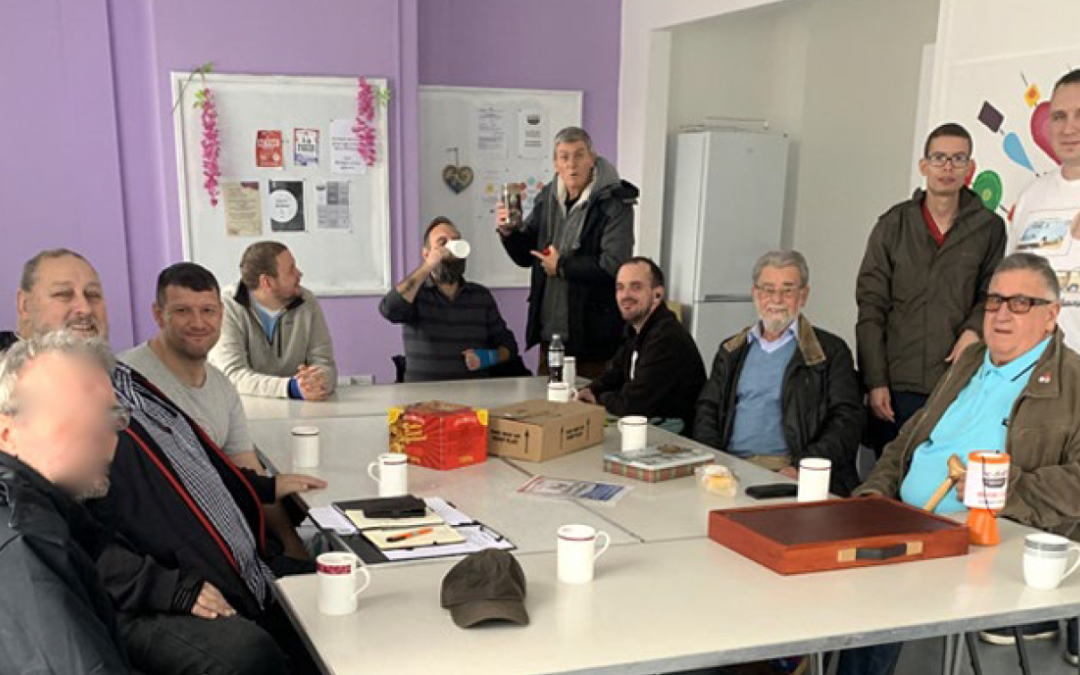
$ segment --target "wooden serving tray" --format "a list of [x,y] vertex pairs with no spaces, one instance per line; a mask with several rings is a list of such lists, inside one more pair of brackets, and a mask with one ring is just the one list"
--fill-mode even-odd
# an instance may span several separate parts
[[967,554],[970,534],[963,524],[885,497],[873,496],[852,499],[805,503],[796,503],[711,511],[709,517],[709,538],[783,575],[897,563]]

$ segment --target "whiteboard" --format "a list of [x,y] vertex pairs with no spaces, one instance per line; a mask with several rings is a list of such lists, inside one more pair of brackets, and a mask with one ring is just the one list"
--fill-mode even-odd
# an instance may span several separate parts
[[[495,231],[494,210],[503,183],[518,182],[526,185],[525,215],[529,213],[533,199],[540,188],[554,178],[552,140],[558,131],[567,126],[581,126],[583,94],[579,91],[557,91],[420,86],[420,183],[422,228],[436,216],[450,217],[473,247],[468,262],[468,278],[490,287],[528,287],[530,271],[514,264],[504,250]],[[458,194],[444,181],[443,173],[448,165],[454,166],[471,168],[473,179],[468,187]]]
[[[185,259],[202,264],[213,272],[223,285],[237,281],[242,253],[254,241],[277,240],[289,247],[304,274],[304,285],[318,295],[381,295],[389,290],[389,176],[386,108],[377,104],[374,122],[376,163],[368,168],[345,132],[339,134],[338,152],[331,147],[331,120],[339,130],[349,130],[357,115],[358,78],[214,74],[204,77],[217,105],[221,194],[215,207],[203,183],[202,111],[193,105],[204,81],[198,74],[185,88],[190,74],[173,72],[172,79],[175,127],[177,166]],[[388,86],[384,78],[367,78],[375,90]],[[280,132],[280,155],[273,154],[271,146],[277,143],[273,132]],[[256,138],[270,139],[260,158]]]

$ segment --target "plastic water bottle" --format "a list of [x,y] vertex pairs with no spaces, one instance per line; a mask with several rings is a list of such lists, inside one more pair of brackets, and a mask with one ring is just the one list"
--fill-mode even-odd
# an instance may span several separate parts
[[549,383],[562,382],[563,375],[565,349],[560,334],[553,334],[548,350]]

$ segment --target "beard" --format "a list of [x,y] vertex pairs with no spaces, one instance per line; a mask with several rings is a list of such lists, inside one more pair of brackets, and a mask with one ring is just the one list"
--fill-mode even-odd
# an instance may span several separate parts
[[433,280],[438,284],[460,284],[463,280],[467,261],[464,259],[449,259],[441,261],[431,274]]
[[761,317],[762,326],[765,332],[776,334],[781,332],[788,328],[794,320],[795,316],[785,313],[778,315],[773,315],[766,317]]
[[102,498],[107,495],[111,486],[111,481],[109,475],[104,475],[89,483],[84,483],[80,485],[67,488],[67,491],[73,500],[79,503],[83,503],[90,500]]

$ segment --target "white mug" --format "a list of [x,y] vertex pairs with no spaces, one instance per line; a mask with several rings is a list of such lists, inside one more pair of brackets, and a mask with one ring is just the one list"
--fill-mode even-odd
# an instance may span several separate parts
[[[357,597],[370,585],[371,576],[369,571],[355,554],[346,552],[327,552],[316,557],[318,584],[318,608],[321,613],[329,615],[344,615],[354,613],[357,608]],[[361,576],[365,577],[363,583],[357,589],[357,579]]]
[[828,499],[830,482],[831,466],[831,460],[820,458],[805,458],[799,461],[797,501],[802,502],[823,501]]
[[368,465],[368,475],[379,484],[379,497],[396,497],[408,494],[408,457],[401,453],[384,453],[379,455],[377,460]]
[[313,468],[319,466],[320,456],[320,445],[319,428],[314,426],[296,426],[291,429],[293,440],[293,466],[299,468]]
[[572,356],[564,356],[563,363],[563,382],[569,386],[572,391],[576,386],[576,358]]
[[569,385],[564,382],[554,382],[548,384],[548,401],[565,403],[571,401],[571,390]]
[[449,240],[445,245],[447,249],[455,258],[464,259],[468,257],[471,251],[471,246],[465,239]]
[[[1057,588],[1061,582],[1075,571],[1080,565],[1080,546],[1064,537],[1047,533],[1034,533],[1026,536],[1023,563],[1024,578],[1028,586],[1042,590],[1051,590]],[[1070,567],[1068,561],[1069,554],[1074,551],[1079,555]]]
[[617,423],[617,428],[622,436],[621,443],[621,450],[624,452],[633,452],[643,450],[647,447],[648,435],[648,418],[641,416],[626,416],[619,419]]
[[[564,583],[581,584],[592,582],[594,576],[595,561],[609,548],[611,536],[588,525],[572,524],[560,527],[557,532],[557,565],[558,579]],[[597,549],[597,541],[603,538],[603,544]]]

